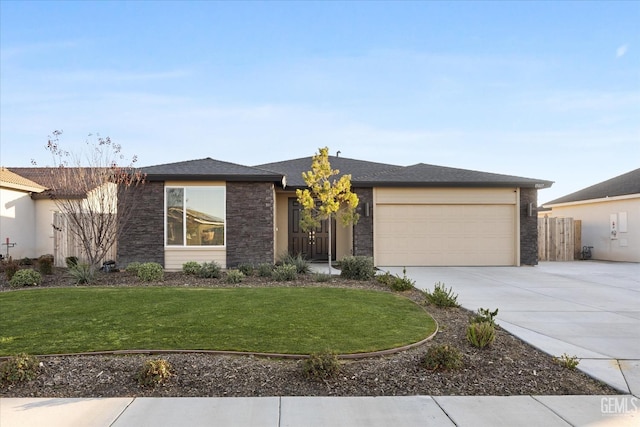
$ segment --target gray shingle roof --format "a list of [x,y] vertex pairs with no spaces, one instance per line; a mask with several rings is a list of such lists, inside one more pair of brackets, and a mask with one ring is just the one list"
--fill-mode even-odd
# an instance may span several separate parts
[[414,165],[364,176],[356,176],[352,181],[357,182],[361,185],[374,186],[396,186],[400,185],[411,186],[433,186],[444,187],[465,186],[476,187],[481,186],[500,187],[511,186],[537,188],[547,188],[552,185],[552,181],[499,174],[419,163]]
[[165,164],[140,168],[140,171],[146,175],[148,180],[165,180],[169,179],[174,180],[186,179],[191,180],[213,180],[236,181],[268,181],[281,182],[283,175],[267,170],[216,160],[209,158]]
[[[335,156],[329,156],[329,161],[332,168],[340,171],[339,176],[346,174],[352,174],[352,184],[355,176],[364,175],[403,168],[400,166],[359,160]],[[264,164],[256,166],[256,167],[273,171],[286,175],[287,182],[287,186],[296,187],[306,187],[306,184],[302,178],[302,172],[310,171],[312,162],[312,157],[306,157],[286,161]]]
[[[546,188],[551,186],[553,182],[544,180],[505,175],[469,170],[430,165],[422,163],[406,167],[388,164],[377,163],[332,156],[328,158],[333,169],[338,169],[341,175],[350,173],[352,177],[352,185],[365,187],[376,186],[437,186],[441,187],[454,186],[490,186],[499,187],[510,186],[540,188]],[[287,176],[287,185],[294,187],[305,187],[301,173],[310,170],[312,159],[309,157],[280,162],[260,165],[258,167],[279,172]]]
[[547,206],[557,204],[606,198],[608,197],[621,196],[635,194],[640,194],[640,168],[618,176],[594,185],[543,204]]

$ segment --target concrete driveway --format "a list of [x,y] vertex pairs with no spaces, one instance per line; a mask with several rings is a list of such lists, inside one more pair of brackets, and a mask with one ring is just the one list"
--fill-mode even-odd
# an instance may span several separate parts
[[[480,308],[499,309],[497,320],[500,326],[529,343],[551,355],[559,356],[565,353],[581,359],[578,368],[623,392],[640,396],[640,263],[613,263],[593,261],[545,262],[533,267],[407,267],[407,275],[415,281],[418,288],[431,290],[436,282],[441,282],[458,294],[458,302],[464,307],[474,311]],[[402,268],[390,267],[383,269],[402,276]]]

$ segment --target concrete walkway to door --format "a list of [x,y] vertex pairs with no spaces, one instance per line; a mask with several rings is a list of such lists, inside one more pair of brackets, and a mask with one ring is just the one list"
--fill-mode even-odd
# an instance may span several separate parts
[[[474,311],[480,308],[499,309],[497,322],[504,329],[551,355],[559,356],[565,353],[580,358],[579,369],[623,392],[640,396],[640,264],[590,261],[544,262],[534,267],[407,267],[407,276],[416,281],[417,288],[432,290],[436,282],[441,282],[458,294],[458,301],[463,307]],[[402,275],[402,267],[381,268],[392,273]]]

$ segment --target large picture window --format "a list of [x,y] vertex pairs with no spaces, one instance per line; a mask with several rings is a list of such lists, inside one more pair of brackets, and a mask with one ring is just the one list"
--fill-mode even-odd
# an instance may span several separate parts
[[165,187],[165,233],[167,246],[225,246],[225,188],[221,186],[187,186],[185,187]]

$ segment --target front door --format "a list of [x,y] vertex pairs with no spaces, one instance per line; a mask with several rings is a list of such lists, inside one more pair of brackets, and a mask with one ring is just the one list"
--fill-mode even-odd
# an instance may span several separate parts
[[[328,257],[328,249],[329,239],[328,220],[321,221],[320,225],[315,229],[304,232],[300,226],[300,220],[302,207],[296,198],[289,198],[288,205],[289,206],[288,247],[289,253],[294,254],[302,254],[306,259],[313,260],[322,260],[326,261]],[[335,261],[335,246],[335,220],[332,220],[332,257]]]

